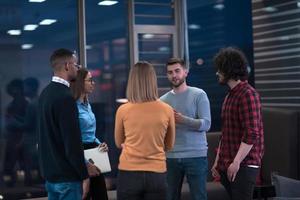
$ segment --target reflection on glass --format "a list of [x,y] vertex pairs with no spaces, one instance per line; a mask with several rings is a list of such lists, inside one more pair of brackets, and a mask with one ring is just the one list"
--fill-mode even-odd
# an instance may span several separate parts
[[127,6],[126,1],[121,1],[111,6],[97,6],[99,0],[90,0],[86,2],[86,17],[87,51],[87,67],[94,77],[95,83],[95,91],[90,97],[91,105],[96,118],[97,124],[96,136],[102,141],[106,142],[110,149],[109,154],[112,170],[112,172],[105,174],[107,182],[107,188],[109,189],[115,187],[115,180],[117,172],[117,168],[119,155],[119,150],[116,149],[114,142],[114,126],[115,112],[120,103],[116,99],[125,98],[125,91],[127,82],[129,67],[129,57],[127,35],[128,37]]
[[172,0],[135,0],[134,2],[135,18],[135,22],[136,24],[149,25],[174,25],[174,6]]
[[165,63],[173,54],[173,36],[170,34],[138,34],[138,39],[139,59],[141,60],[145,60],[150,62],[154,65],[157,75],[158,79],[158,83],[159,91],[161,87],[162,88],[169,87],[169,83],[166,76]]
[[[38,167],[36,131],[36,106],[39,93],[51,79],[51,71],[49,61],[49,57],[54,49],[62,47],[78,51],[77,14],[77,1],[45,1],[42,3],[37,3],[26,1],[11,1],[5,0],[0,2],[0,8],[2,15],[0,15],[0,57],[1,61],[0,72],[0,115],[0,193],[4,199],[13,199],[26,198],[25,192],[30,193],[32,197],[45,195],[45,191],[43,187]],[[23,189],[28,186],[34,186],[35,190],[29,188]]]

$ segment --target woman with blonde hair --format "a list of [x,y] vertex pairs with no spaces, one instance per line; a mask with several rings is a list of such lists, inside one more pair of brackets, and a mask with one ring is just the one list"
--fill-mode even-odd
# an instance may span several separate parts
[[115,142],[117,147],[122,149],[119,161],[119,171],[117,185],[117,198],[120,200],[166,200],[166,189],[167,185],[166,178],[166,159],[165,152],[171,149],[174,145],[175,133],[175,122],[172,108],[165,103],[161,102],[158,98],[157,80],[154,68],[151,64],[145,61],[140,61],[133,66],[130,71],[127,88],[127,95],[128,103],[124,104],[118,108],[115,121]]

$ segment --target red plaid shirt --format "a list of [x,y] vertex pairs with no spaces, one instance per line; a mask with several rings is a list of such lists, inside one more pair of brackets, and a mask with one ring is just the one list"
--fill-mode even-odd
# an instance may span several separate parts
[[237,86],[230,90],[225,99],[223,103],[221,116],[222,118],[222,133],[220,150],[218,164],[218,169],[223,171],[227,171],[227,169],[234,159],[239,149],[241,142],[248,144],[253,146],[248,154],[245,158],[241,163],[241,166],[252,165],[260,166],[264,150],[264,144],[263,127],[261,109],[260,97],[256,90],[249,85],[248,82],[240,82]]

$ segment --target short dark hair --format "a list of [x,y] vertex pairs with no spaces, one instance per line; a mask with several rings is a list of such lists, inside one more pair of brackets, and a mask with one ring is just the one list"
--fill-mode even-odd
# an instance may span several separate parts
[[214,65],[219,72],[223,74],[225,80],[227,81],[231,79],[236,80],[243,80],[241,81],[247,80],[248,76],[248,71],[247,66],[248,68],[248,62],[243,52],[237,48],[233,47],[227,47],[220,49],[220,50],[215,56],[213,60],[214,64]]
[[70,58],[73,56],[74,56],[75,53],[72,51],[64,48],[60,48],[60,49],[55,50],[51,56],[50,59],[50,63],[53,68],[55,68],[57,64],[63,60]]
[[180,58],[171,58],[167,61],[166,66],[167,67],[169,65],[177,64],[177,63],[181,65],[183,68],[187,69],[187,68],[186,64],[184,60]]

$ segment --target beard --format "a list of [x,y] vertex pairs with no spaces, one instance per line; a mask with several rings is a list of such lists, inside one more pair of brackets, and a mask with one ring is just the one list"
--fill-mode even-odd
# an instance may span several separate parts
[[227,85],[227,82],[224,80],[220,80],[218,81],[220,85]]
[[71,82],[75,82],[76,80],[76,76],[69,76],[69,81]]
[[223,77],[217,76],[218,82],[220,85],[227,85],[227,80]]
[[172,86],[175,88],[177,88],[182,85],[185,81],[185,79],[179,79],[178,83],[176,83],[176,82],[172,80]]

